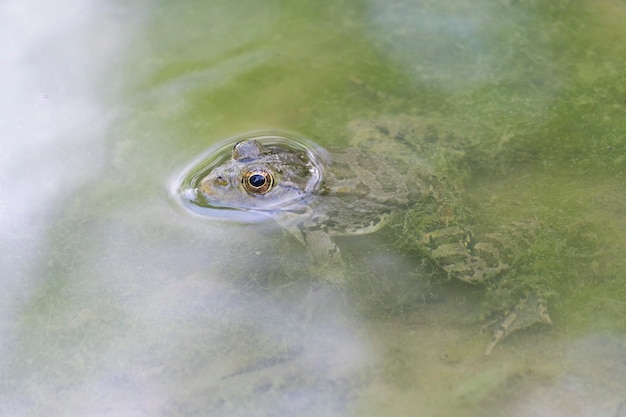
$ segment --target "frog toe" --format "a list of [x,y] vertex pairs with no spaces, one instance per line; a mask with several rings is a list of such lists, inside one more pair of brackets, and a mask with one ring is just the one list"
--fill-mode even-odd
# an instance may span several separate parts
[[[552,321],[549,315],[547,307],[547,302],[545,298],[535,295],[531,295],[520,300],[514,308],[501,320],[495,323],[495,329],[491,340],[488,344],[485,350],[485,355],[489,355],[497,344],[503,339],[514,331],[528,327],[536,323],[543,323],[551,326]],[[485,327],[492,327],[493,322]]]

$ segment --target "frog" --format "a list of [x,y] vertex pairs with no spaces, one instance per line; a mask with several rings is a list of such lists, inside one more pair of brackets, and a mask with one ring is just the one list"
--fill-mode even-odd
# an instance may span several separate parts
[[[420,228],[410,227],[410,238],[406,239],[414,250],[433,262],[444,275],[474,285],[485,285],[506,274],[514,263],[516,250],[523,248],[532,237],[533,225],[524,222],[502,226],[491,232],[478,235],[453,212],[463,197],[459,189],[437,170],[435,159],[463,156],[463,143],[452,136],[438,137],[433,126],[419,118],[401,115],[374,119],[355,120],[348,125],[350,138],[348,146],[323,148],[289,133],[245,135],[237,139],[228,158],[215,166],[198,180],[196,191],[205,200],[218,207],[259,213],[275,220],[304,246],[323,269],[325,279],[339,286],[354,278],[347,274],[336,237],[365,235],[376,232],[403,213],[419,218]],[[532,293],[523,295],[493,326],[493,335],[484,353],[489,354],[498,343],[512,332],[537,323],[551,324],[545,296]],[[293,140],[298,146],[283,146]]]

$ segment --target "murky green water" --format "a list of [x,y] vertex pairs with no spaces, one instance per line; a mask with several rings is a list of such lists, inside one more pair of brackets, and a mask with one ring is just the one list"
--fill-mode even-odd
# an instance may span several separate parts
[[[0,414],[8,416],[156,416],[405,416],[478,415],[622,416],[626,410],[626,332],[626,189],[625,34],[626,7],[621,2],[457,1],[195,1],[104,4],[66,0],[52,8],[47,3],[8,1],[0,5],[0,38],[12,40],[3,54],[0,123],[2,127],[0,238]],[[195,215],[180,205],[170,191],[186,166],[212,144],[250,130],[281,129],[298,132],[322,145],[346,145],[350,120],[405,114],[440,120],[442,129],[457,132],[468,144],[459,162],[433,161],[461,186],[476,224],[499,224],[526,218],[539,219],[547,231],[526,256],[534,274],[555,293],[549,304],[554,326],[535,326],[510,335],[487,358],[482,354],[490,334],[480,332],[491,308],[503,298],[498,289],[469,286],[431,274],[422,260],[399,249],[393,227],[365,237],[338,239],[346,260],[362,280],[351,295],[309,273],[307,250],[273,223],[241,224]]]

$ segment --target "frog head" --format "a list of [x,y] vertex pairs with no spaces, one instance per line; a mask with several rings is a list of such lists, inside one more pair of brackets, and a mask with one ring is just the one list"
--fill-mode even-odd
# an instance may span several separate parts
[[230,158],[215,167],[199,182],[198,191],[214,206],[249,210],[272,211],[290,207],[312,196],[321,178],[321,169],[306,152],[274,145],[265,145],[254,139],[247,139],[239,142],[233,147]]

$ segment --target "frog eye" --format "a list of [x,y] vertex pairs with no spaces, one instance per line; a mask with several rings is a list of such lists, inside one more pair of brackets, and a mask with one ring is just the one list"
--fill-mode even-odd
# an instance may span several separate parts
[[242,180],[243,185],[246,191],[253,194],[264,194],[271,190],[274,183],[274,179],[271,173],[268,172],[268,171],[256,169],[258,170],[250,170],[245,173]]

